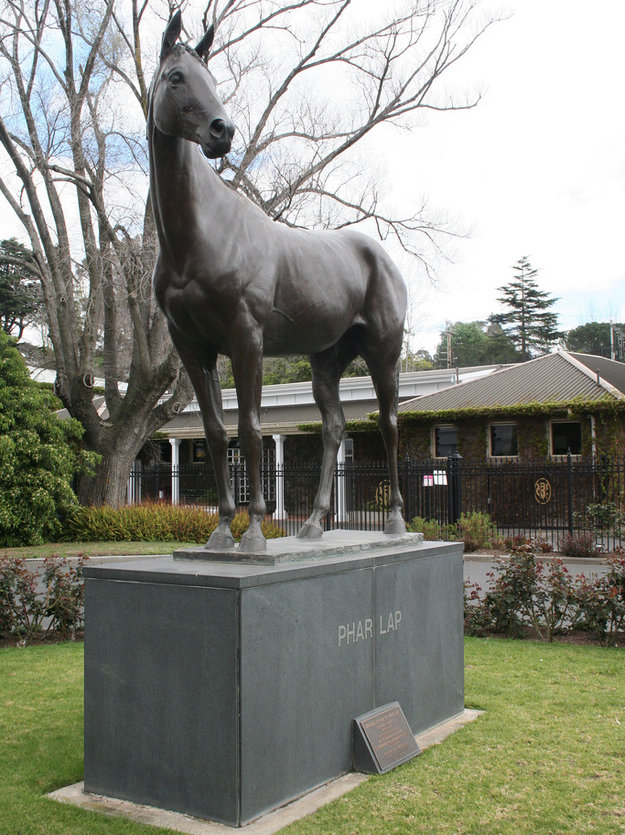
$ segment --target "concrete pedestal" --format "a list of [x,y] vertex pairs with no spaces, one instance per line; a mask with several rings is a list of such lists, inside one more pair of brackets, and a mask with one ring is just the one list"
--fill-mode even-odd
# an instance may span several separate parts
[[[337,530],[323,535],[325,553],[305,562],[278,562],[274,565],[174,560],[168,556],[85,568],[85,790],[240,826],[352,768],[352,718],[381,705],[398,700],[415,734],[463,711],[462,545],[419,542]],[[357,542],[357,550],[344,548],[346,535]]]

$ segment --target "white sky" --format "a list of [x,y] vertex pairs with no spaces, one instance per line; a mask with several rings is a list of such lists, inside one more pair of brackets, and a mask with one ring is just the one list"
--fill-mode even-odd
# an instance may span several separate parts
[[[510,12],[511,18],[492,27],[458,65],[447,89],[458,94],[482,91],[485,97],[474,110],[431,114],[420,128],[396,133],[392,145],[381,153],[389,180],[387,189],[406,213],[426,195],[431,212],[441,212],[458,231],[470,230],[469,237],[454,241],[448,249],[454,260],[437,262],[438,282],[433,288],[412,258],[400,261],[411,290],[414,348],[435,349],[445,322],[481,320],[499,309],[496,288],[511,281],[513,265],[525,254],[537,270],[539,287],[560,299],[555,307],[562,330],[590,321],[625,321],[625,47],[625,0],[482,0],[482,13]],[[3,238],[24,233],[3,208]]]
[[[537,279],[540,288],[560,298],[555,307],[562,330],[590,321],[625,321],[625,47],[625,0],[511,0],[504,7],[513,17],[493,27],[459,66],[460,88],[484,90],[485,96],[475,110],[431,115],[425,127],[402,134],[387,169],[393,187],[407,194],[428,195],[429,204],[472,232],[470,238],[454,243],[454,263],[438,263],[439,285],[431,290],[414,265],[407,276],[413,292],[414,347],[435,348],[445,321],[470,321],[484,318],[499,309],[497,288],[513,278],[512,266],[525,254],[539,271]],[[483,9],[503,9],[501,5],[487,0]]]

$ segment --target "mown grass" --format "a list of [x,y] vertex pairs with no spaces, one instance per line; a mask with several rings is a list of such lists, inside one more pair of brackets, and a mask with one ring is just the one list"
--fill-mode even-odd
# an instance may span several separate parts
[[79,556],[96,557],[114,555],[126,556],[139,555],[162,555],[171,554],[173,550],[188,547],[197,547],[198,543],[173,541],[162,542],[148,541],[97,541],[93,542],[52,543],[35,546],[27,546],[11,548],[0,548],[0,557],[35,559],[57,556],[62,557],[75,557]]
[[[483,709],[486,713],[441,744],[423,752],[417,759],[384,776],[372,778],[356,790],[282,831],[291,835],[309,833],[498,833],[623,833],[625,829],[625,653],[621,649],[470,638],[466,640],[466,706]],[[43,797],[46,792],[82,779],[82,645],[66,643],[55,646],[0,650],[0,833],[154,832],[159,830],[55,803]]]

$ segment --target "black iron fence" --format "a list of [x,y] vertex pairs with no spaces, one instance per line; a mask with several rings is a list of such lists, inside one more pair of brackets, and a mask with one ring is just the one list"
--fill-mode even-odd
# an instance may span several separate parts
[[[562,461],[490,464],[466,461],[459,456],[441,460],[400,460],[400,479],[407,521],[417,516],[438,521],[441,525],[457,522],[463,513],[480,512],[489,514],[502,536],[522,535],[548,540],[556,547],[566,533],[592,532],[603,547],[610,550],[625,543],[625,460],[583,461],[570,456]],[[334,478],[333,505],[325,523],[328,528],[382,529],[390,490],[386,464],[379,462],[365,464],[352,464],[337,468]],[[218,498],[215,479],[211,464],[192,464],[173,469],[168,465],[138,467],[132,472],[129,484],[129,501],[176,501],[217,511]],[[268,514],[290,534],[295,533],[311,512],[319,476],[319,465],[288,465],[282,468],[268,467],[263,468],[263,485]],[[229,464],[232,489],[239,507],[245,507],[250,497],[245,463]]]

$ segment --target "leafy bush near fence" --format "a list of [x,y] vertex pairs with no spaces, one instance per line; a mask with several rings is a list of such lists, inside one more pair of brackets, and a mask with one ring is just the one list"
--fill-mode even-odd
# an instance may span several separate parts
[[[115,508],[108,506],[74,508],[66,519],[62,539],[66,541],[168,541],[204,543],[217,526],[218,516],[201,508],[155,503],[146,503]],[[237,512],[231,527],[234,538],[238,541],[249,525],[249,518],[246,512]],[[266,519],[261,525],[266,538],[284,537],[284,531]]]
[[24,558],[0,558],[0,638],[11,639],[23,646],[35,637],[56,633],[73,639],[78,631],[83,628],[84,606],[84,585],[82,579],[82,570],[87,558],[81,557],[70,563],[66,558],[51,557],[44,559],[43,568],[39,576],[34,568],[30,567]]
[[489,515],[481,512],[472,512],[470,513],[462,513],[457,526],[461,538],[464,542],[464,549],[467,553],[475,551],[481,548],[489,548],[494,546],[498,540],[498,533],[495,525],[491,520]]
[[417,516],[413,518],[408,526],[409,531],[414,532],[422,533],[426,541],[436,541],[443,540],[445,541],[458,539],[456,525],[441,524],[435,520]]
[[568,557],[589,558],[597,557],[599,553],[594,534],[587,532],[574,533],[576,534],[567,533],[559,544],[560,553]]
[[464,598],[465,632],[472,635],[503,634],[514,637],[522,637],[530,626],[541,640],[552,641],[555,635],[567,631],[586,630],[603,643],[609,645],[615,644],[619,635],[625,630],[625,557],[608,557],[608,573],[601,577],[572,576],[561,560],[555,559],[547,563],[537,560],[529,546],[521,546],[507,557],[497,560],[498,571],[488,573],[490,586],[484,591],[476,584],[465,583]]
[[457,525],[451,524],[441,524],[434,520],[421,517],[414,517],[409,524],[410,531],[423,533],[425,540],[463,541],[465,552],[469,553],[481,548],[492,547],[497,544],[498,540],[497,530],[489,515],[480,512],[462,513]]

